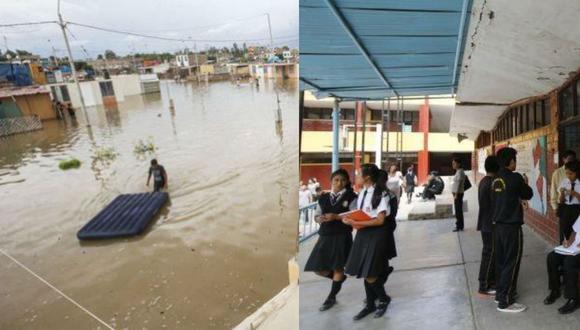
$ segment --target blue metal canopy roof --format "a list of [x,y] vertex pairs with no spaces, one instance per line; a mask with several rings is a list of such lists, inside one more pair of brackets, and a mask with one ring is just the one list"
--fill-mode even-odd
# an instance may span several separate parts
[[317,90],[321,94],[347,99],[381,99],[399,96],[417,96],[454,93],[457,86],[465,36],[471,9],[471,0],[300,0],[300,71],[301,89]]

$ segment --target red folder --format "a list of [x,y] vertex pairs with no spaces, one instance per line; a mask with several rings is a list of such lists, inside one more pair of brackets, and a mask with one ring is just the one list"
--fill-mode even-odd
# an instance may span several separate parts
[[[355,221],[367,221],[372,220],[372,217],[371,217],[363,211],[361,210],[353,210],[355,211],[351,211],[339,214],[339,216],[348,218]],[[353,228],[358,230],[362,227],[355,225],[357,224],[353,224]]]

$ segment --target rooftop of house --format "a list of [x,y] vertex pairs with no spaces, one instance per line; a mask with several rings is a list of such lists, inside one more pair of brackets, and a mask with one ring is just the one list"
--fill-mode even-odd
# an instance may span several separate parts
[[20,96],[39,94],[50,93],[44,86],[26,86],[20,87],[11,86],[7,87],[0,87],[0,98],[6,98]]

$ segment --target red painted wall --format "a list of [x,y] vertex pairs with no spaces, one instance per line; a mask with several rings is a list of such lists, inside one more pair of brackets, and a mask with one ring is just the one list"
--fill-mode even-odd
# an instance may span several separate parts
[[[300,180],[306,185],[309,179],[315,177],[320,183],[323,190],[329,190],[331,186],[330,177],[332,170],[332,165],[329,163],[325,164],[302,164],[300,168]],[[351,182],[354,182],[354,178],[352,177],[354,168],[352,163],[341,163],[339,168],[343,168],[347,170],[351,176]]]

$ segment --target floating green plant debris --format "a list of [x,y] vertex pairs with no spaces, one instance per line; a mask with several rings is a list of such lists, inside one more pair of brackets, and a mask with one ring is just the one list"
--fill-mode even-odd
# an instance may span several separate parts
[[153,153],[157,149],[152,140],[150,138],[148,141],[138,140],[134,147],[134,151],[136,154],[140,154]]
[[63,170],[74,169],[79,168],[81,165],[81,161],[77,159],[73,158],[72,159],[60,161],[59,166],[60,169]]
[[113,148],[109,147],[104,147],[100,148],[95,151],[95,155],[92,157],[98,160],[103,161],[107,161],[114,160],[118,155]]

